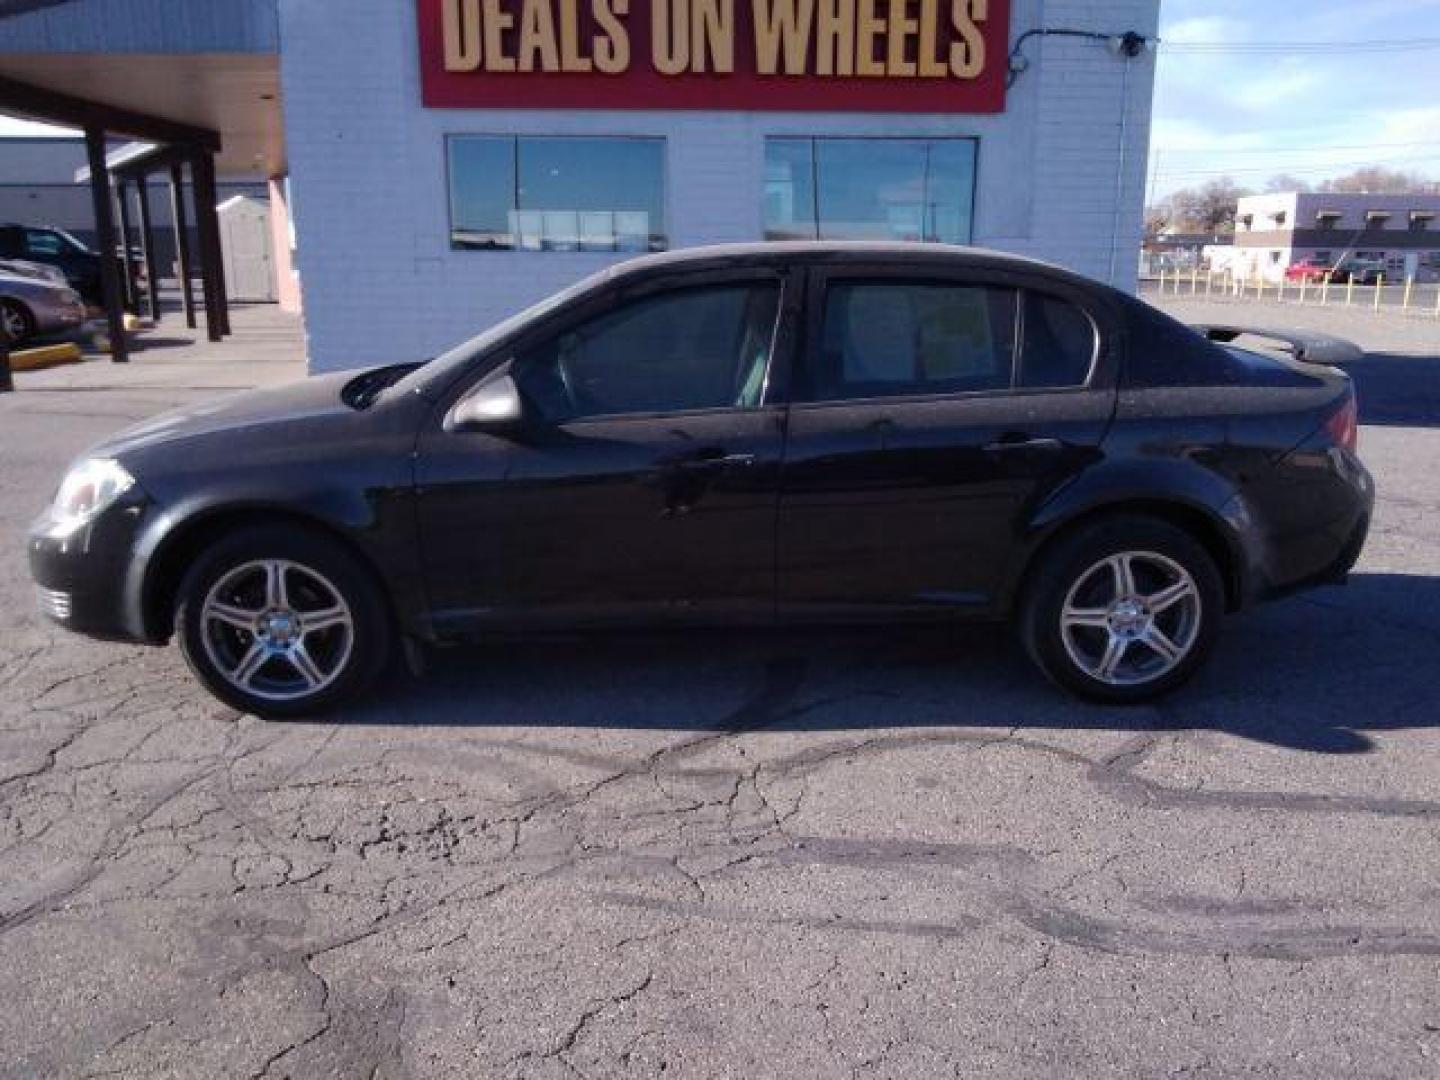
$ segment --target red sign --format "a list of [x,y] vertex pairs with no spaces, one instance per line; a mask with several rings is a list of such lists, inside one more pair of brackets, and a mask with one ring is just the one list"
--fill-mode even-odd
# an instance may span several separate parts
[[561,108],[885,111],[956,113],[998,112],[1004,109],[1009,27],[1009,0],[417,0],[424,104],[440,108]]

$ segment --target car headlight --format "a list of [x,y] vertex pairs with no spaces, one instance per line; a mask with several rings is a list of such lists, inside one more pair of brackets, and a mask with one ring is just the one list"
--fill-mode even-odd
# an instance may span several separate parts
[[73,530],[90,521],[112,505],[135,484],[133,478],[116,460],[95,458],[82,461],[72,468],[62,482],[53,504],[52,515],[57,525],[66,530]]

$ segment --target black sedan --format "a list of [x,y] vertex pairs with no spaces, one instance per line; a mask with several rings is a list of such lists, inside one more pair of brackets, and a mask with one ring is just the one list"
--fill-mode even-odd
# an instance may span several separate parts
[[1053,267],[1002,254],[932,245],[763,244],[652,255],[605,270],[430,362],[324,376],[152,420],[101,445],[75,465],[28,540],[43,609],[61,624],[93,636],[159,645],[175,635],[196,675],[224,702],[263,715],[312,714],[354,698],[399,650],[483,636],[644,625],[1010,619],[1034,662],[1057,684],[1101,702],[1136,702],[1176,688],[1203,662],[1226,612],[1308,585],[1342,580],[1361,551],[1373,506],[1372,480],[1356,456],[1356,400],[1348,377],[1322,362],[1340,346],[1321,341],[1289,358],[1222,345],[1235,331],[1195,332],[1129,296]]

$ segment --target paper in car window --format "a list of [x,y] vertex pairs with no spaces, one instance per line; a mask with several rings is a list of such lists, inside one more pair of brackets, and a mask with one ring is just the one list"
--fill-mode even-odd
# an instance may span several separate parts
[[920,313],[920,369],[926,379],[936,381],[991,374],[994,370],[996,353],[990,315],[989,293],[983,288],[937,289],[927,290],[916,298]]

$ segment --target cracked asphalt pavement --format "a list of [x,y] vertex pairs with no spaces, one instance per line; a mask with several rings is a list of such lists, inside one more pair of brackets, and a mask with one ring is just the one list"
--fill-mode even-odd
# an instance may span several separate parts
[[0,406],[0,1001],[0,1077],[1012,1077],[1440,1077],[1440,347],[1406,351],[1381,341],[1355,369],[1362,396],[1362,449],[1381,491],[1373,537],[1353,581],[1230,618],[1214,662],[1190,687],[1156,707],[1111,709],[1074,703],[1043,683],[999,628],[652,636],[500,645],[443,653],[424,682],[397,675],[366,706],[323,723],[265,723],[219,706],[190,681],[176,652],[87,643],[51,627],[34,613],[21,536],[73,453],[127,422],[212,392],[173,385],[89,392],[31,381]]

